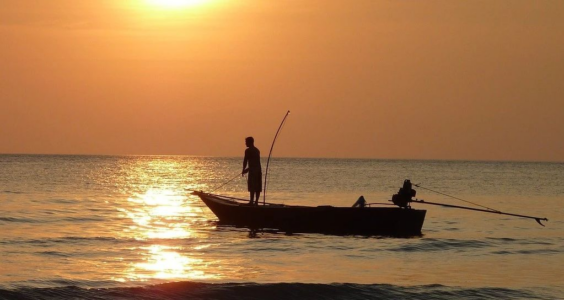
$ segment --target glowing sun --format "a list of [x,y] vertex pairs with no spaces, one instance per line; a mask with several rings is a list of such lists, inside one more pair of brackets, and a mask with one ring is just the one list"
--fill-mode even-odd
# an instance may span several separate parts
[[146,0],[149,4],[156,7],[167,8],[179,8],[197,5],[202,3],[206,1],[207,0]]

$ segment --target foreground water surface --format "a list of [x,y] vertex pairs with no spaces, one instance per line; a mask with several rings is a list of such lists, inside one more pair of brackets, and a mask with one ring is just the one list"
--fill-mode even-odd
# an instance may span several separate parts
[[441,194],[416,187],[418,199],[458,205],[471,205],[448,195],[504,211],[549,218],[544,228],[532,220],[417,204],[415,208],[428,209],[421,237],[399,238],[376,236],[339,236],[261,232],[252,237],[246,229],[218,226],[214,215],[189,190],[202,190],[246,198],[245,179],[239,176],[242,159],[175,156],[84,156],[0,155],[0,299],[96,298],[174,299],[180,297],[208,299],[257,298],[287,299],[292,298],[354,299],[379,298],[445,299],[462,298],[558,299],[564,297],[563,201],[564,195],[564,163],[434,161],[274,158],[270,164],[267,201],[289,204],[351,206],[361,194],[370,202],[386,202],[407,178]]

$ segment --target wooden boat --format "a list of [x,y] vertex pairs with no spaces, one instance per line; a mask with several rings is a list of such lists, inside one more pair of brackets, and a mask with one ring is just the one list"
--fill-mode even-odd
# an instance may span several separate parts
[[193,194],[199,197],[219,219],[219,224],[254,229],[269,229],[289,233],[315,233],[345,235],[378,235],[411,236],[420,235],[425,218],[426,210],[413,209],[409,206],[401,207],[372,207],[368,205],[360,205],[356,207],[308,206],[287,205],[266,203],[259,205],[249,205],[247,200],[218,195],[195,190]]
[[[414,199],[416,192],[407,178],[402,186],[390,201],[394,204],[382,203],[375,204],[396,205],[398,207],[371,207],[371,204],[366,204],[362,196],[352,207],[316,206],[318,207],[289,205],[266,203],[262,205],[253,205],[247,204],[247,200],[207,193],[200,191],[194,191],[193,194],[199,196],[202,200],[218,218],[220,225],[228,225],[253,229],[271,229],[288,233],[316,233],[345,235],[349,234],[368,235],[412,236],[420,235],[427,210],[411,209],[411,203],[434,205],[531,219],[543,226],[542,221],[549,221],[545,218],[502,212],[455,197],[448,196],[483,207],[477,208],[431,202],[420,199]],[[443,195],[448,195],[438,192]]]

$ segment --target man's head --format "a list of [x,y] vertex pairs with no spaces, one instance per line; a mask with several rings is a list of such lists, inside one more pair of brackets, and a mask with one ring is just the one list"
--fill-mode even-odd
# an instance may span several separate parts
[[247,137],[245,140],[246,146],[249,147],[254,146],[254,138],[252,137]]

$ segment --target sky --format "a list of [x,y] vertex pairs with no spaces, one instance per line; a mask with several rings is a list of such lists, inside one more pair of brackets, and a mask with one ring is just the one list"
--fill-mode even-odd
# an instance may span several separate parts
[[291,111],[272,154],[281,157],[478,160],[564,161],[564,1],[467,1],[293,0],[275,1],[253,0],[0,0],[0,153],[69,154],[159,154],[217,156],[243,156],[245,136],[253,136],[265,157],[286,110]]

